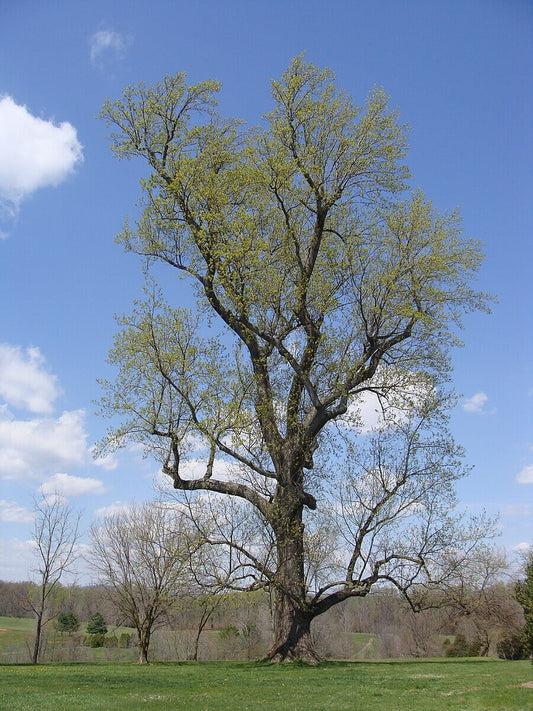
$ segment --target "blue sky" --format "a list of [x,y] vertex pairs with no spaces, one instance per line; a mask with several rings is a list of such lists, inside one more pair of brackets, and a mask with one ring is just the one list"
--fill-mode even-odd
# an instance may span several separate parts
[[465,320],[464,348],[454,352],[453,384],[462,397],[452,416],[453,433],[466,450],[473,474],[459,488],[462,505],[472,511],[500,512],[501,544],[510,551],[533,541],[533,367],[531,290],[533,207],[532,192],[533,4],[527,0],[404,0],[269,1],[153,1],[87,2],[0,0],[0,478],[1,579],[25,579],[31,566],[31,500],[38,491],[59,489],[74,507],[83,507],[85,528],[111,506],[151,497],[156,466],[135,450],[95,463],[90,447],[103,436],[107,423],[94,414],[100,390],[95,379],[111,375],[105,362],[116,329],[113,314],[128,312],[142,285],[141,264],[113,242],[126,215],[134,213],[143,165],[116,161],[110,153],[105,124],[94,119],[105,99],[118,97],[126,84],[158,81],[164,73],[186,71],[191,82],[214,77],[224,82],[219,109],[254,124],[270,105],[269,80],[280,75],[293,56],[306,49],[308,60],[336,71],[338,83],[361,104],[372,87],[383,86],[411,128],[409,161],[413,186],[421,186],[439,209],[461,208],[466,236],[483,240],[486,256],[478,286],[498,296],[492,315],[474,314]]

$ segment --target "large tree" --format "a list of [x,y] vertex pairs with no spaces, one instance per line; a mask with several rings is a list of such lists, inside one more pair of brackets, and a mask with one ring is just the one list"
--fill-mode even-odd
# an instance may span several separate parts
[[[172,308],[155,285],[124,323],[109,359],[120,369],[115,383],[108,383],[103,411],[124,416],[123,425],[109,433],[108,447],[137,439],[159,458],[176,491],[209,492],[241,501],[247,536],[239,537],[222,523],[202,527],[207,541],[232,548],[226,560],[235,565],[235,580],[270,587],[274,594],[274,641],[269,658],[317,660],[309,632],[312,619],[345,598],[366,595],[377,583],[393,584],[409,597],[415,582],[444,574],[439,555],[450,544],[462,545],[451,519],[453,481],[464,473],[458,460],[459,450],[441,429],[444,396],[439,392],[449,373],[448,348],[457,341],[454,329],[465,311],[484,307],[486,299],[469,285],[482,257],[477,243],[463,238],[457,213],[440,214],[419,191],[408,191],[405,132],[383,91],[374,90],[361,108],[335,86],[332,71],[319,69],[298,56],[272,88],[273,106],[260,127],[247,129],[241,122],[220,117],[216,111],[217,82],[208,81],[187,87],[184,73],[166,77],[154,86],[127,87],[122,98],[105,104],[101,115],[114,127],[113,148],[121,158],[142,157],[151,171],[142,184],[142,211],[134,227],[127,224],[120,238],[126,249],[144,256],[151,267],[162,262],[191,284],[197,300],[194,309]],[[372,439],[366,433],[360,417],[372,394],[384,413]],[[206,464],[201,474],[189,461],[202,442]],[[328,509],[328,524],[316,521]],[[181,296],[166,282],[174,301]],[[215,519],[223,504],[211,508]]]

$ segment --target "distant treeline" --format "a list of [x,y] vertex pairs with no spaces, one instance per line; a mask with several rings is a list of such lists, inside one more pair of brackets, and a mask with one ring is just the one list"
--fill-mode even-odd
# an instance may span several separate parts
[[[513,596],[513,586],[499,583],[484,591],[483,600],[478,599],[472,590],[469,609],[449,603],[418,613],[413,612],[400,596],[391,591],[384,590],[365,598],[347,600],[316,620],[312,629],[314,641],[322,656],[331,658],[414,657],[437,656],[454,653],[453,644],[458,637],[457,651],[465,655],[496,655],[498,643],[516,633],[523,626],[523,613]],[[218,599],[203,630],[199,653],[199,659],[228,658],[257,658],[267,651],[272,635],[271,608],[269,594],[258,591],[251,593],[226,593]],[[205,598],[182,597],[172,605],[160,629],[155,658],[187,658],[205,611]],[[98,611],[102,614],[108,625],[108,635],[113,636],[114,630],[128,623],[110,601],[102,586],[59,586],[53,602],[55,613],[74,613],[81,622],[80,633],[84,632],[87,621]],[[25,602],[33,583],[0,581],[0,616],[32,617]],[[174,633],[174,649],[171,649],[169,634],[163,635],[161,630]],[[47,634],[53,634],[53,621]]]

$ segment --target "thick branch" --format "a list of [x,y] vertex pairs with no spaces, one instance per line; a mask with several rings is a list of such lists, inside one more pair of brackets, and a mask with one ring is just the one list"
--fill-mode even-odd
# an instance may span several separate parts
[[238,497],[246,500],[258,509],[264,517],[268,520],[272,512],[272,506],[266,499],[251,488],[244,484],[235,482],[223,481],[207,477],[199,479],[183,480],[179,474],[179,461],[175,460],[173,465],[165,464],[162,469],[163,472],[171,477],[173,481],[174,488],[183,491],[193,491],[204,490]]

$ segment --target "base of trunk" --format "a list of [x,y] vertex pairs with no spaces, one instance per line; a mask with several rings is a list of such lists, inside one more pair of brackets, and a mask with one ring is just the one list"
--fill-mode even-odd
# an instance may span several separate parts
[[288,640],[280,644],[274,644],[267,654],[265,660],[275,663],[286,662],[295,662],[300,661],[315,666],[324,661],[321,656],[315,651],[310,638],[300,638],[295,644]]

